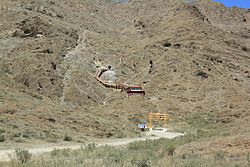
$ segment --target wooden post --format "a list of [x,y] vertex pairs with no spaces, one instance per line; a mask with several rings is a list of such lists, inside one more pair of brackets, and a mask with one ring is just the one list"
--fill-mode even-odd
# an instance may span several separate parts
[[149,117],[149,129],[152,129],[152,112],[150,112]]
[[167,115],[165,111],[164,116],[164,128],[166,128],[167,124]]

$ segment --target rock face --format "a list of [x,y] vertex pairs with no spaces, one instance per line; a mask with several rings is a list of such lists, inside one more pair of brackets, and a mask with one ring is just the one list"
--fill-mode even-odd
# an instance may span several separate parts
[[[64,132],[72,133],[76,136],[86,135],[95,137],[114,136],[131,135],[140,118],[146,120],[149,111],[175,113],[173,118],[177,121],[184,121],[197,114],[211,115],[214,117],[203,121],[222,125],[226,128],[236,127],[246,132],[250,111],[250,32],[249,9],[227,8],[220,4],[207,0],[192,2],[169,0],[156,0],[144,1],[132,0],[127,3],[117,3],[105,0],[58,0],[50,1],[28,0],[1,0],[0,5],[0,108],[1,117],[0,126],[6,128],[11,124],[24,133],[31,130],[30,135],[36,138],[42,138],[40,134],[60,136]],[[142,85],[146,92],[147,97],[131,97],[127,98],[126,93],[106,88],[95,80],[95,74],[100,66],[106,67],[111,64],[114,71],[107,71],[103,77],[113,82]],[[241,134],[240,130],[235,134]]]
[[109,82],[115,83],[117,78],[116,77],[116,72],[112,70],[109,70],[105,72],[102,74],[102,79],[103,79]]

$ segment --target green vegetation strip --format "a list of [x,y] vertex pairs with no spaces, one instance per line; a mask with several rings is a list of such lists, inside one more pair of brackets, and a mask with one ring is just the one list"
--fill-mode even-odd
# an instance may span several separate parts
[[197,167],[203,166],[210,167],[219,167],[223,166],[227,167],[246,166],[250,164],[249,155],[246,157],[244,162],[236,161],[232,161],[226,158],[224,152],[219,152],[209,157],[203,157],[200,155],[188,155],[180,153],[175,152],[177,147],[182,146],[193,141],[197,140],[197,137],[193,135],[187,135],[187,136],[172,140],[166,139],[153,140],[139,141],[131,143],[126,146],[120,147],[104,146],[98,147],[94,144],[88,144],[83,148],[79,150],[71,150],[67,149],[61,150],[55,150],[51,152],[41,156],[33,157],[25,150],[16,150],[16,154],[10,162],[0,163],[0,167],[44,167],[82,167],[84,166],[89,167],[89,166],[93,167],[106,166],[110,167],[125,166],[146,167],[155,166],[166,167],[164,166]]

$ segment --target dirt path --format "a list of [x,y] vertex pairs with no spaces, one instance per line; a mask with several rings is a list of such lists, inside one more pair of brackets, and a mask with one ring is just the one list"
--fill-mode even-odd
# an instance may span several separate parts
[[68,86],[72,83],[72,79],[71,75],[72,71],[73,71],[80,68],[82,65],[83,67],[85,62],[86,64],[86,57],[84,56],[85,46],[85,40],[87,31],[83,31],[85,32],[80,33],[79,38],[77,42],[77,46],[72,50],[67,53],[62,64],[63,68],[67,70],[66,71],[63,77],[63,85],[64,85],[61,98],[60,99],[60,104],[62,105],[66,105],[65,100],[65,93]]
[[[148,133],[143,137],[134,138],[114,139],[101,140],[94,142],[98,147],[106,145],[113,146],[120,146],[128,144],[132,142],[139,141],[144,141],[148,139],[155,140],[155,139],[164,138],[172,139],[184,135],[180,133],[170,132],[151,132],[153,133]],[[34,148],[26,149],[33,155],[39,155],[44,153],[53,151],[55,149],[59,149],[59,150],[63,149],[67,149],[74,150],[81,149],[85,145],[87,144],[77,144],[79,145],[74,145],[64,146],[60,145],[56,146],[35,146]],[[0,161],[10,161],[10,156],[11,158],[14,154],[15,150],[0,150]]]

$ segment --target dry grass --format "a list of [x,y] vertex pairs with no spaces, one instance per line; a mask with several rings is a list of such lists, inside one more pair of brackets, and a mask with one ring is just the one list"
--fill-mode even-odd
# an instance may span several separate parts
[[126,147],[115,147],[107,146],[97,147],[93,144],[86,145],[85,147],[79,150],[73,151],[67,149],[63,150],[55,150],[48,154],[36,157],[25,163],[20,163],[20,160],[13,160],[8,163],[1,163],[0,166],[3,167],[27,167],[31,166],[38,167],[66,167],[70,166],[74,167],[87,166],[99,167],[104,166],[111,167],[124,166],[131,167],[129,166],[142,167],[158,166],[161,167],[167,166],[186,167],[236,167],[238,166],[243,167],[247,167],[249,164],[249,156],[246,155],[238,157],[232,157],[228,155],[223,152],[218,152],[208,156],[199,155],[195,154],[178,154],[174,152],[175,148],[183,145],[188,143],[193,140],[193,137],[188,135],[188,136],[173,140],[162,139],[156,140],[150,140],[142,142],[135,142],[130,144]]

